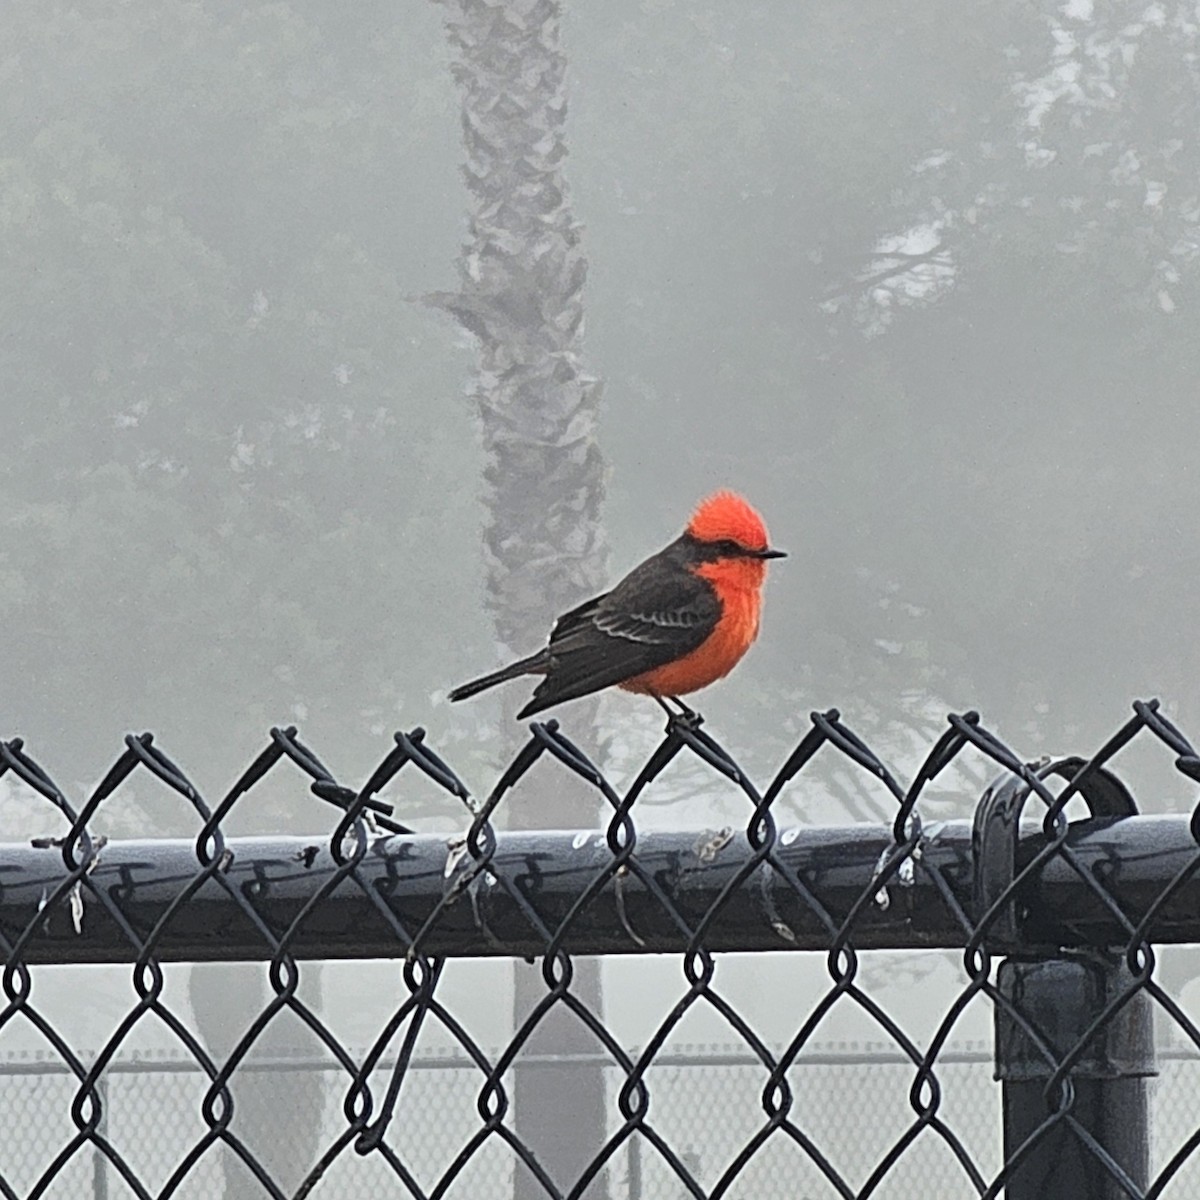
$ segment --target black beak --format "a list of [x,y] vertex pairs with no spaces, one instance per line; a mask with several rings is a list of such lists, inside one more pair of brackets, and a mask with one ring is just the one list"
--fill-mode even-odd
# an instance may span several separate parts
[[753,552],[753,556],[760,559],[774,559],[787,557],[786,552],[780,550],[768,548],[760,551]]

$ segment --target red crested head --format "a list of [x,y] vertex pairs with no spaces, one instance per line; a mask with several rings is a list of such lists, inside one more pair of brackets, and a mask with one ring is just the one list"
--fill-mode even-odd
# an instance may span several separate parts
[[715,543],[726,541],[732,542],[745,551],[756,552],[767,551],[769,543],[766,528],[758,512],[741,496],[729,490],[720,490],[702,501],[695,510],[686,529],[687,533],[701,542]]

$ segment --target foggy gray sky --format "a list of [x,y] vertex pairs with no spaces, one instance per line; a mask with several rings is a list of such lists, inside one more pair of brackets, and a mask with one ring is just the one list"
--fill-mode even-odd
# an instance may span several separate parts
[[[735,676],[703,697],[704,712],[765,772],[812,708],[837,703],[861,728],[903,736],[916,715],[973,704],[1028,752],[1087,749],[1122,719],[1132,696],[1162,693],[1185,728],[1200,723],[1190,692],[1196,260],[1193,29],[1171,6],[1151,5],[1137,22],[1119,5],[996,5],[966,21],[952,4],[872,9],[620,4],[567,12],[569,186],[588,261],[584,366],[605,381],[599,441],[609,469],[605,510],[612,578],[676,534],[698,496],[721,484],[745,490],[793,557],[771,572],[762,642]],[[336,22],[317,3],[287,6],[15,11],[6,19],[8,146],[0,194],[8,256],[4,388],[9,434],[0,606],[10,648],[4,722],[74,780],[94,779],[129,728],[154,728],[177,755],[223,781],[253,752],[269,722],[292,720],[350,770],[365,770],[392,727],[420,722],[471,760],[497,716],[490,701],[450,709],[444,690],[501,659],[481,599],[482,454],[468,401],[472,340],[418,297],[452,286],[465,209],[458,100],[437,7],[362,6]],[[635,744],[657,732],[657,716],[635,699],[605,701],[604,724]]]

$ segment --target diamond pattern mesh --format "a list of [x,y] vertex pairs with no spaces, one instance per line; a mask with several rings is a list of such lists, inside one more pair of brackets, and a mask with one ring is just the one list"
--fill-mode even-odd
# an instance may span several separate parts
[[[1143,818],[1108,762],[1135,738],[1163,748],[1188,782],[1200,779],[1200,757],[1154,702],[1137,702],[1131,719],[1091,757],[1028,764],[970,714],[953,715],[914,777],[902,782],[834,712],[819,713],[775,777],[761,790],[697,720],[673,719],[639,775],[622,791],[552,721],[538,724],[488,796],[478,802],[418,729],[402,735],[360,789],[338,782],[292,728],[279,730],[229,793],[213,807],[149,734],[133,737],[95,791],[77,808],[17,739],[0,744],[0,772],[57,809],[69,827],[66,837],[0,850],[0,951],[4,958],[0,1072],[7,1137],[0,1142],[0,1196],[226,1196],[869,1197],[1023,1195],[1022,1170],[1064,1130],[1118,1196],[1191,1196],[1199,1183],[1200,1097],[1194,1084],[1200,1034],[1154,943],[1200,941],[1200,913],[1188,915],[1200,859],[1200,818]],[[353,901],[371,920],[339,952],[352,959],[393,958],[394,1002],[365,1045],[350,1041],[310,987],[321,923]],[[1139,1022],[1142,1005],[1160,1028],[1161,1077],[1149,1087],[1154,1148],[1147,1173],[1106,1142],[1079,1098],[1093,1080],[1153,1076],[1152,1060],[1118,1061],[1105,1039],[1121,1022]],[[638,828],[639,803],[661,772],[682,754],[721,776],[743,798],[743,828],[682,833],[666,850]],[[561,836],[500,833],[492,819],[534,767],[569,771],[595,790],[610,814],[602,833],[571,835],[592,856],[565,856]],[[818,754],[839,756],[893,806],[890,829],[778,829],[777,804]],[[337,815],[327,841],[297,851],[293,840],[227,838],[224,824],[268,774],[291,764]],[[203,827],[193,846],[108,843],[91,832],[98,811],[135,772],[148,772],[194,809]],[[1110,983],[1069,1039],[1040,1025],[998,976],[1002,959],[1087,962]],[[266,998],[245,1027],[203,1035],[187,1009],[171,959],[264,961]],[[484,956],[542,973],[545,994],[497,1046],[472,1031],[451,967]],[[632,1048],[617,1036],[595,996],[576,985],[578,958],[617,948],[624,982],[674,956],[674,1003],[633,999],[650,1031]],[[605,1127],[579,1129],[585,1164],[568,1179],[514,1103],[520,1074],[551,1089],[566,1112],[585,1077],[602,1082]],[[961,1045],[981,1006],[1019,1049],[1045,1100],[1046,1114],[1018,1144],[1006,1143],[991,1053]],[[49,964],[125,960],[130,996],[108,1034],[85,1053]],[[790,961],[806,963],[805,985],[770,998],[794,1016],[787,1039],[765,1038],[747,1012],[745,974],[754,960],[727,950],[764,948],[762,929],[737,933],[752,910]],[[418,774],[460,800],[469,812],[467,834],[443,839],[439,871],[379,793]],[[921,821],[927,786],[960,756],[973,756],[1001,777],[982,799],[970,837]],[[897,972],[924,970],[895,952],[956,946],[961,957],[920,1037],[897,1005]],[[827,1045],[829,1021],[851,1014],[876,1045],[868,1051]],[[545,1054],[538,1037],[565,1015],[589,1049]],[[720,1029],[729,1045],[697,1052],[680,1044],[698,1020]],[[1146,854],[1144,838],[1160,829],[1170,853]],[[73,976],[80,1013],[98,994]],[[515,945],[536,947],[535,967],[524,966]],[[1067,820],[1067,806],[1083,804],[1088,820]]]

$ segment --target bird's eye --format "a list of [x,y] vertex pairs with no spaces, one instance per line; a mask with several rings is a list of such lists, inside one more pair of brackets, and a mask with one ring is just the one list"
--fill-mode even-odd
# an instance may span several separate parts
[[724,556],[739,556],[744,554],[743,547],[731,539],[724,539],[719,544],[720,553]]

